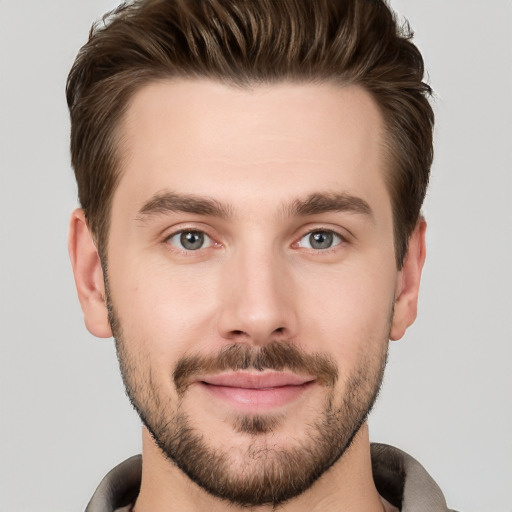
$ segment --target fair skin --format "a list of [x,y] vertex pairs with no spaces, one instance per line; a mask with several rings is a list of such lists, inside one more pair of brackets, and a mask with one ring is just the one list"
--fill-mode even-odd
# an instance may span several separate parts
[[[110,295],[123,332],[123,347],[136,366],[137,383],[152,379],[159,402],[168,404],[169,414],[177,413],[176,403],[211,447],[224,449],[235,474],[250,474],[252,466],[245,459],[250,447],[287,451],[307,441],[307,426],[319,421],[329,391],[312,375],[265,371],[259,385],[230,385],[214,381],[218,374],[194,379],[181,398],[171,377],[177,361],[188,355],[215,354],[228,345],[241,344],[256,350],[276,340],[295,345],[308,354],[319,352],[328,356],[340,370],[332,392],[336,403],[346,397],[350,376],[367,367],[376,372],[389,338],[400,339],[415,318],[419,283],[425,255],[425,222],[421,220],[412,235],[402,270],[396,270],[391,203],[385,182],[386,162],[382,147],[383,118],[370,96],[359,87],[328,84],[282,84],[241,89],[205,80],[173,80],[149,84],[136,93],[122,126],[122,175],[113,197],[107,258]],[[345,454],[310,487],[280,507],[280,511],[382,511],[384,506],[372,480],[367,423],[362,425]],[[143,428],[143,484],[134,510],[140,512],[172,510],[217,512],[240,509],[203,490],[165,457],[147,430]],[[99,337],[112,336],[106,309],[104,279],[97,251],[81,210],[75,211],[70,222],[70,254],[86,325],[90,332]],[[235,429],[236,418],[258,415],[277,419],[273,432],[253,436]],[[221,208],[214,209],[147,207],[151,200],[167,195],[170,202],[193,196]],[[334,193],[338,207],[299,209],[314,195],[331,198]],[[183,245],[183,232],[203,236],[195,247]],[[246,383],[257,373],[244,370],[237,375]],[[326,247],[315,245],[312,232],[328,243]],[[271,504],[252,507],[254,511],[272,510]],[[271,379],[285,379],[275,388]],[[220,375],[232,380],[234,371]]]

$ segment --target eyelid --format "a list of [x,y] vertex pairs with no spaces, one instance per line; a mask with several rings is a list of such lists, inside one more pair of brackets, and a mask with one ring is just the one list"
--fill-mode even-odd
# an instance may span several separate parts
[[[341,245],[347,244],[349,240],[349,236],[341,232],[342,230],[324,226],[316,226],[310,228],[306,231],[301,234],[291,246],[299,247],[319,253],[324,253],[333,250],[337,248]],[[331,233],[339,238],[339,242],[332,246],[328,248],[324,249],[315,249],[311,247],[305,247],[300,244],[301,240],[309,236],[313,233],[317,233],[318,232]]]
[[[216,241],[216,237],[213,236],[206,227],[200,227],[196,225],[192,225],[182,224],[184,225],[173,226],[171,230],[166,230],[166,232],[162,238],[162,243],[173,250],[187,255],[191,255],[195,253],[198,253],[204,250],[221,246],[221,244]],[[211,242],[207,246],[194,250],[187,249],[171,243],[171,239],[186,232],[200,233]]]
[[[203,232],[195,230],[182,230],[172,234],[167,237],[166,241],[171,245],[181,250],[188,252],[193,252],[213,246],[213,241],[210,236]],[[200,234],[204,237],[204,241],[205,245],[197,249],[186,249],[188,248],[178,246],[173,243],[173,239],[178,237],[182,238],[180,237],[185,233],[195,233]]]

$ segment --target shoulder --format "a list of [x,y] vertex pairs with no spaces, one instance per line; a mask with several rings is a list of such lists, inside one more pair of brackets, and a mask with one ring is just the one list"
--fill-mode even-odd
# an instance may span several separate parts
[[133,504],[139,492],[142,472],[142,459],[141,455],[136,455],[126,460],[111,470],[103,479],[89,502],[85,512],[114,512],[129,505]]
[[371,448],[373,478],[378,491],[384,498],[403,512],[456,512],[448,509],[445,498],[440,488],[422,465],[415,459],[403,451],[390,445],[376,443],[372,443]]

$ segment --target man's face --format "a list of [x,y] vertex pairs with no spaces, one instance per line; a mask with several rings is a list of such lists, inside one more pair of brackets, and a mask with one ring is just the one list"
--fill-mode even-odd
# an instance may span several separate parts
[[122,372],[131,399],[163,452],[194,480],[211,493],[238,503],[253,504],[283,501],[303,491],[340,457],[368,413],[380,385],[393,318],[393,307],[399,274],[395,265],[391,201],[385,185],[385,162],[382,143],[383,120],[371,97],[361,89],[330,84],[285,84],[239,89],[213,82],[177,80],[149,84],[135,95],[122,126],[122,177],[113,198],[108,253],[108,292]]

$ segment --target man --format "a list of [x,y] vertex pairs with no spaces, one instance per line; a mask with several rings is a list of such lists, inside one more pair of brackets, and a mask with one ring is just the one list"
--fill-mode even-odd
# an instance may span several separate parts
[[143,453],[116,467],[99,486],[86,511],[132,510],[137,512],[226,510],[341,511],[447,511],[440,489],[415,459],[388,445],[370,445],[366,420],[381,385],[389,339],[400,339],[415,318],[420,277],[425,256],[425,222],[420,213],[432,160],[433,113],[428,102],[429,88],[423,81],[423,59],[383,2],[364,0],[148,0],[122,6],[92,30],[69,75],[67,93],[72,122],[71,149],[81,206],[71,217],[69,249],[86,326],[95,336],[115,338],[122,375],[130,400],[143,421]]

